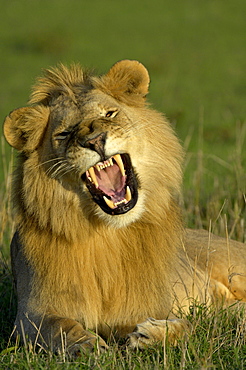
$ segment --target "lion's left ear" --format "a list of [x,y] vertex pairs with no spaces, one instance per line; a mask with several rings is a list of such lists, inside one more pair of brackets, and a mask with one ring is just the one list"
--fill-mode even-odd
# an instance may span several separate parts
[[122,60],[113,65],[107,74],[98,79],[95,79],[97,87],[103,90],[107,93],[113,96],[117,99],[122,101],[122,100],[128,99],[128,104],[132,102],[133,104],[143,102],[147,94],[150,80],[148,72],[146,68],[140,62],[133,60]]
[[38,146],[44,133],[46,127],[48,122],[49,112],[49,108],[42,106],[37,106],[35,107],[25,107],[17,109],[13,111],[6,117],[3,128],[5,137],[8,143],[13,147],[19,151],[28,152],[35,150]]

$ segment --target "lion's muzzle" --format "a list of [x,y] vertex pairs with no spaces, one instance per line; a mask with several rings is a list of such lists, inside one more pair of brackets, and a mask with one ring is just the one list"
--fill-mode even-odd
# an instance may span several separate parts
[[105,148],[104,148],[106,140],[107,133],[106,132],[102,132],[96,135],[95,134],[90,138],[87,136],[83,137],[78,139],[78,142],[82,147],[91,149],[92,150],[97,152],[100,156],[103,161],[105,158]]

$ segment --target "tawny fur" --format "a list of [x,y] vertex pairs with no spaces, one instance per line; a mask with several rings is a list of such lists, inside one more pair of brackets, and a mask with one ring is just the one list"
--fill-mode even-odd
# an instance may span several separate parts
[[[84,73],[78,64],[68,68],[62,65],[48,71],[35,87],[28,107],[15,110],[5,120],[4,130],[7,141],[20,152],[19,162],[13,178],[13,202],[17,231],[12,243],[12,260],[18,296],[17,330],[21,333],[23,328],[33,342],[40,335],[38,341],[56,347],[60,346],[61,332],[66,332],[68,345],[76,352],[78,346],[86,349],[94,346],[96,337],[86,330],[90,329],[106,338],[113,334],[120,336],[130,334],[132,346],[149,344],[144,328],[148,331],[151,321],[146,321],[133,331],[136,326],[150,317],[161,320],[159,334],[155,336],[157,320],[149,337],[149,343],[160,340],[160,329],[165,336],[167,324],[172,326],[172,321],[165,321],[175,311],[188,308],[191,298],[207,301],[212,297],[213,293],[217,296],[225,295],[229,299],[245,299],[245,253],[243,244],[230,241],[233,265],[224,259],[229,242],[220,238],[214,244],[220,248],[212,257],[211,264],[208,246],[214,246],[207,235],[183,230],[179,207],[183,150],[166,118],[146,105],[145,97],[148,91],[149,79],[147,70],[140,62],[126,60],[115,64],[105,76],[97,77]],[[97,152],[78,145],[78,141],[92,133],[108,132],[105,150],[106,158],[118,153],[129,153],[139,181],[139,198],[134,208],[124,215],[108,215],[93,201],[81,178],[82,174],[101,159]],[[76,137],[66,147],[57,138],[63,131],[76,129]],[[178,336],[186,329],[186,322],[173,321],[173,330]],[[229,275],[228,270],[233,267],[242,280],[233,284],[237,275]],[[106,113],[113,110],[117,112],[114,118],[108,119]],[[107,347],[100,338],[99,346]],[[217,272],[224,265],[223,274]],[[39,326],[42,332],[37,334]]]

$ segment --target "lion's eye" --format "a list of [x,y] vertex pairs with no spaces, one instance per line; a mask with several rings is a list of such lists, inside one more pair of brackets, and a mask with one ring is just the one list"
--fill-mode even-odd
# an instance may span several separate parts
[[64,131],[60,133],[59,132],[56,136],[55,134],[55,139],[58,140],[63,140],[67,138],[70,133],[70,131]]
[[118,114],[118,110],[114,109],[115,110],[108,110],[105,115],[105,117],[109,118],[113,118]]

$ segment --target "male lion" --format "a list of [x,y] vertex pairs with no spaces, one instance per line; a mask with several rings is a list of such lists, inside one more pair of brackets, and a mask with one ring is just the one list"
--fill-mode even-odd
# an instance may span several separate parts
[[108,346],[104,340],[113,335],[117,337],[129,337],[131,347],[141,347],[164,339],[167,332],[170,340],[174,341],[189,329],[186,320],[175,318],[175,312],[188,309],[192,299],[205,303],[217,296],[230,301],[237,299],[246,301],[245,285],[246,281],[246,256],[244,244],[212,236],[204,231],[183,230],[178,202],[182,177],[181,168],[183,152],[178,140],[166,119],[146,104],[145,97],[148,92],[149,76],[144,66],[136,61],[124,60],[117,63],[104,76],[96,77],[83,72],[80,66],[74,64],[69,68],[62,66],[48,70],[43,78],[39,79],[31,97],[30,106],[14,110],[5,120],[4,131],[7,141],[21,153],[13,180],[13,202],[16,224],[16,231],[11,244],[12,261],[18,296],[18,310],[15,324],[20,335],[27,335],[33,342],[59,350],[65,341],[67,350],[73,353],[79,350],[91,349],[97,344],[100,350]]

